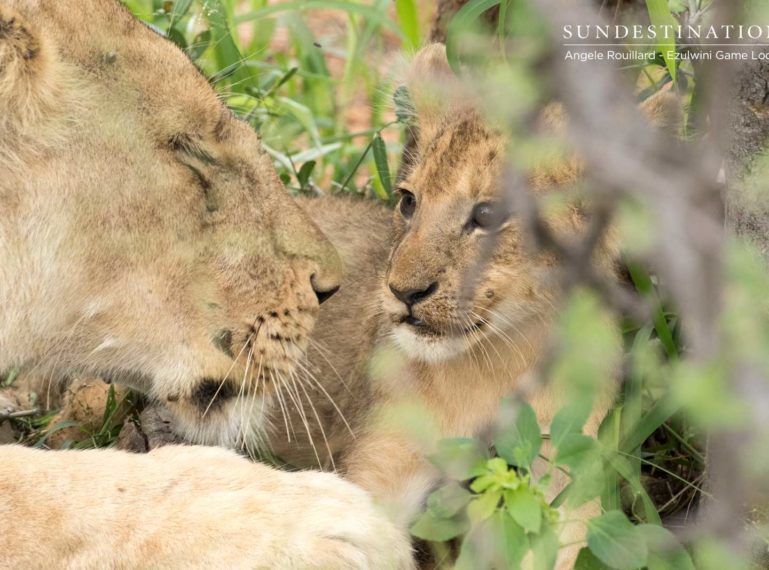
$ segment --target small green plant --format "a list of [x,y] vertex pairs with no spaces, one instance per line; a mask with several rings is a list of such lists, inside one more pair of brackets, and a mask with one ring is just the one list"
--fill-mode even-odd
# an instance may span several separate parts
[[[533,409],[526,403],[518,404],[508,401],[503,405],[502,416],[515,408],[516,420],[507,427],[498,431],[494,440],[496,457],[476,439],[443,440],[432,460],[451,480],[428,497],[426,510],[411,528],[412,535],[425,540],[441,542],[461,537],[462,545],[455,567],[459,569],[488,568],[519,568],[525,557],[531,555],[537,568],[552,568],[560,548],[573,545],[560,543],[558,538],[564,525],[576,522],[563,519],[557,508],[567,505],[573,509],[600,496],[604,486],[602,474],[609,470],[614,454],[597,440],[581,433],[583,420],[573,407],[564,407],[554,419],[550,442],[552,449],[548,457],[540,453],[543,441]],[[578,557],[577,568],[582,570],[607,568],[620,569],[694,568],[689,555],[669,532],[657,524],[634,525],[622,511],[611,510],[583,523],[587,525],[586,545]],[[550,502],[546,500],[555,470],[571,479],[571,484]],[[539,462],[540,477],[535,477],[535,461]]]
[[14,383],[18,376],[18,371],[16,368],[12,368],[0,375],[0,388],[9,387]]

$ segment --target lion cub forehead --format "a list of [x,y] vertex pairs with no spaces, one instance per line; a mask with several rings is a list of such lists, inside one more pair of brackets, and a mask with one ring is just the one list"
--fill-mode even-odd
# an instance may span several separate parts
[[469,110],[451,116],[446,116],[435,131],[433,136],[419,141],[418,148],[418,160],[404,182],[404,186],[413,186],[412,190],[427,194],[452,194],[475,198],[481,195],[492,194],[495,188],[504,152],[504,138],[502,134],[490,128],[476,112]]

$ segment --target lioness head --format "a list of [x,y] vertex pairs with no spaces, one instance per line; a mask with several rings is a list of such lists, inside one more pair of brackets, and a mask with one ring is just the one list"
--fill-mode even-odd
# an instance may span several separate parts
[[321,302],[337,289],[341,268],[338,256],[316,227],[290,200],[252,129],[232,115],[187,57],[171,43],[135,19],[115,0],[4,0],[0,7],[0,300],[0,367],[22,364],[45,366],[55,375],[74,371],[94,374],[132,386],[168,404],[194,439],[233,445],[258,433],[262,398],[271,396],[274,376],[289,373],[303,352]]
[[[416,111],[417,141],[412,163],[399,182],[400,199],[395,211],[395,241],[383,286],[383,305],[396,343],[411,357],[429,362],[440,361],[462,353],[491,334],[509,339],[527,320],[542,319],[553,307],[556,289],[549,275],[555,260],[550,255],[530,255],[523,246],[522,228],[503,202],[500,177],[505,154],[505,137],[487,123],[469,100],[460,94],[461,86],[448,65],[443,46],[435,45],[423,49],[414,60],[407,85]],[[577,161],[567,161],[563,168],[544,174],[532,182],[540,189],[573,184],[580,173]],[[585,224],[577,207],[569,207],[547,220],[552,229],[560,234],[577,233]],[[435,84],[443,86],[437,93]]]

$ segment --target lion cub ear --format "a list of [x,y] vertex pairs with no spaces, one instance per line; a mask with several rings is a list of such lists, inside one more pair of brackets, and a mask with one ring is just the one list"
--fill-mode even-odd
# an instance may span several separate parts
[[[42,108],[52,103],[51,69],[54,65],[52,53],[26,20],[16,11],[0,3],[0,113],[6,120],[6,126],[13,126],[13,122],[26,123],[40,112]],[[7,124],[10,118],[11,125]]]
[[651,125],[671,135],[676,136],[680,136],[683,123],[683,117],[682,100],[673,90],[669,85],[648,98],[640,104],[640,109]]
[[434,43],[423,48],[417,53],[411,63],[406,76],[405,86],[408,90],[416,120],[419,141],[429,140],[437,131],[444,117],[448,116],[454,109],[462,105],[466,98],[463,94],[463,87],[459,78],[455,75],[448,62],[444,44]]

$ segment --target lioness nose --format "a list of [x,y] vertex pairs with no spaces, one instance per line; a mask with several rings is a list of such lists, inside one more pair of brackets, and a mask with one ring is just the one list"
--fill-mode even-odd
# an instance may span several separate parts
[[400,289],[391,283],[388,286],[394,296],[409,307],[430,297],[438,288],[438,282],[434,282],[425,288],[418,288]]
[[316,295],[319,304],[323,303],[333,296],[339,289],[339,285],[333,286],[331,288],[325,289],[321,286],[318,285],[316,278],[316,274],[313,274],[310,279],[311,285]]
[[297,205],[290,203],[291,210],[282,214],[275,223],[275,242],[279,253],[300,260],[309,265],[310,283],[320,303],[324,302],[337,291],[341,282],[343,273],[343,266],[341,258],[331,243],[321,232],[318,228]]

